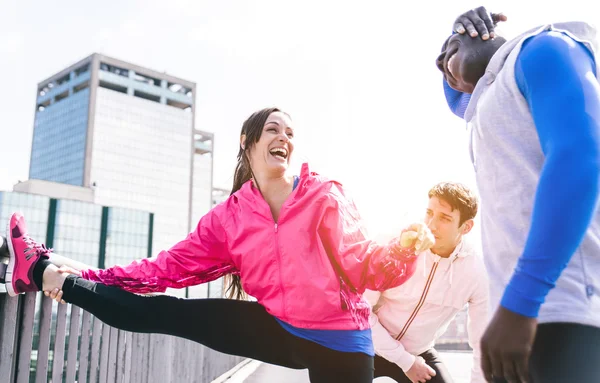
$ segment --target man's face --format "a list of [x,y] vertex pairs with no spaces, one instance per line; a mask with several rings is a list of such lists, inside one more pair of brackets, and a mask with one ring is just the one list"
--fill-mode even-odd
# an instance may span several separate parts
[[485,41],[478,37],[473,38],[466,34],[454,34],[446,40],[442,48],[442,51],[436,60],[436,65],[443,74],[445,79],[452,88],[462,92],[471,94],[479,80],[484,74],[488,64],[494,54],[506,41],[503,37],[498,37]]
[[425,215],[425,222],[431,231],[435,238],[435,244],[431,249],[433,253],[442,256],[449,256],[454,250],[462,238],[462,236],[470,231],[473,225],[473,220],[468,220],[460,226],[460,211],[451,207],[449,203],[435,196],[430,198]]

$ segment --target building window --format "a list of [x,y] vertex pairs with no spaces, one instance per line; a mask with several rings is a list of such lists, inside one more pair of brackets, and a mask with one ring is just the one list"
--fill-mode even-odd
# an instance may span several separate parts
[[75,77],[78,77],[88,72],[90,67],[89,63],[87,64],[86,64],[81,67],[80,67],[74,71],[75,75]]
[[125,77],[129,77],[129,70],[125,69],[112,65],[110,65],[105,63],[101,63],[100,66],[100,70],[112,73],[121,76]]

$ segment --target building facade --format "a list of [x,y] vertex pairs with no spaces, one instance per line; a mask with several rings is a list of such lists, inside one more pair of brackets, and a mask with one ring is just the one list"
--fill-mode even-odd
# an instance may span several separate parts
[[152,247],[155,252],[168,248],[185,237],[195,226],[200,217],[212,207],[213,135],[196,129],[194,124],[196,85],[192,82],[99,54],[93,54],[38,84],[29,179],[50,181],[88,188],[93,191],[93,203],[97,205],[154,212],[154,233]]

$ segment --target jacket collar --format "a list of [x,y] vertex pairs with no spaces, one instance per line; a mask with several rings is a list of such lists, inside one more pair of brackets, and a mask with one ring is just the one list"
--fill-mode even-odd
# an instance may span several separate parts
[[474,246],[467,240],[463,238],[456,247],[449,257],[443,258],[435,254],[428,250],[428,254],[435,259],[439,258],[442,259],[447,259],[451,262],[455,261],[458,258],[464,258],[475,254],[476,252]]
[[[264,201],[264,200],[258,188],[254,187],[252,178],[242,185],[239,191],[235,193],[243,198],[251,201],[255,201],[258,199]],[[303,163],[301,167],[298,186],[297,187],[299,193],[304,184],[308,185],[307,181],[309,181],[311,175],[316,175],[318,174],[310,171],[308,163]]]

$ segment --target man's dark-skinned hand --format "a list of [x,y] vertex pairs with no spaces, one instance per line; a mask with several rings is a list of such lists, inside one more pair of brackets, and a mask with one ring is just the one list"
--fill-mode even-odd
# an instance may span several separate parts
[[537,326],[536,318],[526,317],[515,313],[503,307],[499,307],[486,329],[481,339],[481,360],[483,373],[488,382],[493,382],[497,379],[504,379],[510,383],[523,383],[530,382],[528,367],[529,357],[535,337]]
[[463,34],[466,32],[472,37],[480,36],[484,40],[495,37],[495,33],[494,30],[496,25],[500,22],[507,21],[507,17],[501,13],[490,13],[482,6],[475,9],[470,10],[458,16],[454,23],[453,29],[455,33]]

